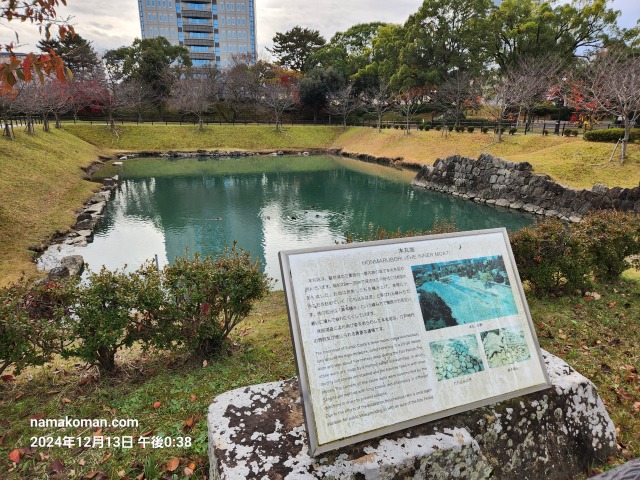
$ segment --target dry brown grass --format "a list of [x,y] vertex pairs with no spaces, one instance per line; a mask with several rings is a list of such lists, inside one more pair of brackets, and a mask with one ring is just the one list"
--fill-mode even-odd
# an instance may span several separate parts
[[496,142],[497,138],[493,134],[451,132],[447,135],[434,130],[426,132],[414,131],[409,136],[398,130],[384,130],[379,133],[373,128],[352,127],[335,141],[334,146],[350,153],[365,153],[382,157],[402,157],[407,161],[430,165],[437,159],[456,154],[476,158],[482,153],[488,153],[512,161],[526,161],[532,164],[536,173],[546,173],[559,183],[576,188],[590,188],[595,183],[602,183],[609,186],[637,187],[640,180],[640,144],[629,145],[629,157],[624,165],[620,165],[616,157],[612,163],[607,162],[613,150],[613,144],[586,142],[580,137],[558,137],[553,135],[545,137],[538,134],[522,135],[504,135],[501,143]]
[[55,130],[50,133],[39,131],[33,136],[16,130],[16,140],[12,141],[4,137],[0,138],[0,220],[0,286],[16,280],[24,273],[33,273],[35,269],[28,246],[37,245],[60,229],[66,229],[75,222],[75,212],[96,188],[96,184],[82,180],[84,173],[81,168],[96,160],[99,153],[98,149],[61,130]]

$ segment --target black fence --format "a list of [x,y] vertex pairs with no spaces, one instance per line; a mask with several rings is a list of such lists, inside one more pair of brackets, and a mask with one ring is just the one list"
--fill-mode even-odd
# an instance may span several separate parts
[[[496,131],[498,127],[498,122],[479,120],[464,120],[455,124],[438,120],[426,121],[412,121],[408,124],[401,120],[385,120],[380,125],[386,129],[419,130],[428,129],[453,130],[457,127],[466,132],[469,127],[473,127],[474,131],[480,132],[484,129],[490,132]],[[136,124],[165,125],[198,125],[198,119],[194,117],[178,117],[174,116],[158,117],[146,117],[141,120],[135,117],[119,117],[114,118],[115,125]],[[526,126],[526,133],[536,133],[541,134],[545,131],[549,134],[564,135],[565,130],[577,130],[581,128],[575,123],[566,121],[537,120]],[[320,120],[288,118],[280,123],[284,126],[342,126],[341,120],[335,117],[326,117]],[[261,125],[275,125],[274,121],[252,120],[243,120],[231,121],[221,118],[204,117],[203,125],[229,125],[238,126]],[[59,118],[64,123],[87,123],[91,125],[109,125],[108,117],[95,115],[87,116],[82,116],[76,119],[71,116],[66,115]],[[375,119],[364,119],[357,121],[348,121],[347,126],[376,128],[378,123]],[[513,128],[517,128],[517,133],[525,133],[525,124],[513,122],[503,122],[501,126],[507,134]],[[27,126],[27,118],[23,116],[14,116],[8,119],[8,123],[13,127]],[[622,126],[614,123],[602,123],[593,126],[592,129],[608,129]],[[37,125],[41,125],[43,121],[42,117],[33,116],[31,121]],[[53,127],[54,119],[49,118],[49,122]]]

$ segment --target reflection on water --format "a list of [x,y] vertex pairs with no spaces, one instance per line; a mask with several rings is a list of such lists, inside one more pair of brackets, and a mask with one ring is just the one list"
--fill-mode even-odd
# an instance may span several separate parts
[[225,160],[224,168],[216,169],[223,164],[217,159],[200,160],[196,170],[194,160],[145,159],[127,161],[121,176],[122,180],[106,210],[105,217],[96,230],[93,243],[86,247],[69,248],[69,253],[81,254],[94,270],[104,264],[110,268],[121,268],[125,263],[132,269],[157,255],[162,266],[188,251],[207,253],[214,252],[235,241],[263,262],[269,276],[279,280],[278,250],[330,245],[343,241],[345,232],[364,234],[371,224],[389,229],[430,228],[436,219],[453,219],[461,231],[502,226],[515,230],[532,222],[530,216],[480,205],[441,194],[412,188],[409,184],[415,173],[335,157],[286,157],[259,161],[256,172],[251,168],[256,159]]

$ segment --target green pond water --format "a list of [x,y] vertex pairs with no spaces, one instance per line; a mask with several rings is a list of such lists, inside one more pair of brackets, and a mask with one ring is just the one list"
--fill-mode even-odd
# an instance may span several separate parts
[[121,182],[106,209],[104,218],[96,229],[93,242],[86,247],[63,246],[58,255],[82,254],[93,271],[105,264],[108,268],[136,267],[157,255],[161,266],[188,252],[212,253],[235,241],[262,261],[268,274],[279,282],[280,274],[277,253],[282,250],[333,245],[344,240],[346,232],[364,233],[373,225],[392,230],[416,228],[429,230],[436,218],[455,221],[460,231],[498,227],[515,230],[532,223],[531,216],[507,210],[490,207],[411,187],[415,173],[339,157],[317,156],[313,157],[254,157],[235,159],[137,159],[125,161],[121,170],[106,172],[120,174]]

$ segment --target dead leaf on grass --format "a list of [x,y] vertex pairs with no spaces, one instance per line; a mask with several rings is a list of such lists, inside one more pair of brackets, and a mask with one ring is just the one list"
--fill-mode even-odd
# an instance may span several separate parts
[[21,456],[20,451],[19,449],[13,449],[9,454],[9,460],[15,463],[19,463],[20,461]]
[[174,471],[178,468],[180,461],[178,457],[173,457],[167,462],[166,466],[166,470],[170,472]]
[[193,427],[194,421],[194,417],[192,416],[183,423],[185,424],[183,424],[186,429],[190,429]]

